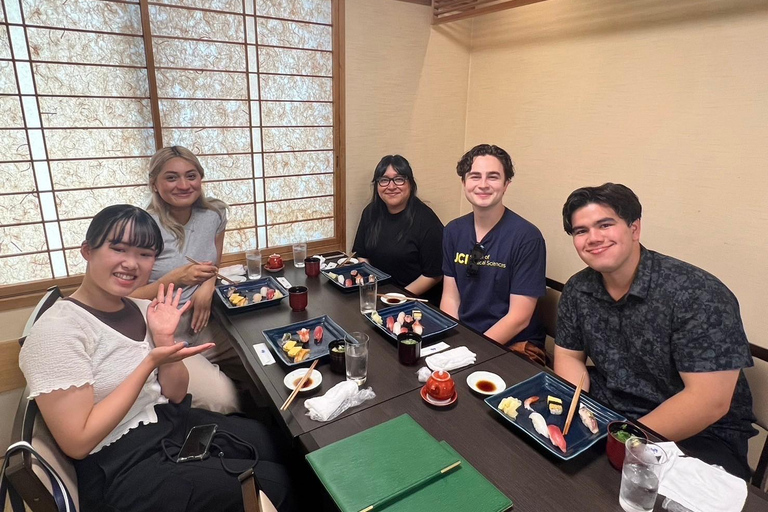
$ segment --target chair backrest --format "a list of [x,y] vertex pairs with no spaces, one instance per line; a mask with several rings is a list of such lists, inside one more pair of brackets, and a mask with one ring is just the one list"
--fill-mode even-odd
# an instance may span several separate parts
[[[23,441],[30,443],[41,456],[53,467],[64,482],[73,499],[76,508],[79,508],[76,473],[72,462],[60,449],[47,428],[35,401],[27,399],[29,392],[28,387],[24,391],[17,410],[12,433],[12,443]],[[32,512],[57,512],[57,507],[53,498],[50,482],[42,468],[27,452],[10,455],[6,473],[11,483]],[[32,312],[19,342],[23,343],[35,321],[62,296],[57,287],[51,287]]]
[[543,324],[547,336],[545,346],[550,361],[554,361],[554,339],[556,331],[557,319],[557,311],[563,285],[550,279],[547,279],[547,286],[545,295],[538,300],[537,305],[538,314]]
[[754,362],[754,366],[743,370],[749,384],[753,400],[753,411],[757,419],[758,435],[750,439],[749,453],[750,464],[754,470],[752,484],[765,491],[768,474],[768,349],[750,344]]

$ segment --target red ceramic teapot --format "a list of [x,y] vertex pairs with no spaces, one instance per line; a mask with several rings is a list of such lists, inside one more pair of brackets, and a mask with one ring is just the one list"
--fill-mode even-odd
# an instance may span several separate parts
[[267,266],[272,269],[278,269],[283,267],[284,263],[282,257],[278,254],[271,254],[268,259]]
[[436,400],[447,400],[453,397],[455,390],[455,382],[447,371],[438,370],[433,372],[426,384],[426,393]]

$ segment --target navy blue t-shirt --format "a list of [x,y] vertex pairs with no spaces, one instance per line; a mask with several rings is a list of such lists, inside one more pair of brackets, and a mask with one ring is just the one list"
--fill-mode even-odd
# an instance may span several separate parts
[[[443,238],[443,272],[456,280],[460,298],[459,319],[474,330],[483,333],[509,312],[510,295],[520,295],[538,298],[546,294],[546,251],[544,239],[537,227],[506,208],[502,218],[489,232],[481,242],[485,249],[485,258],[481,261],[476,275],[467,275],[469,256],[477,242],[474,227],[474,214],[470,213],[452,221],[445,227]],[[528,326],[506,344],[522,341],[529,341],[544,349],[545,331],[538,316],[535,312]]]

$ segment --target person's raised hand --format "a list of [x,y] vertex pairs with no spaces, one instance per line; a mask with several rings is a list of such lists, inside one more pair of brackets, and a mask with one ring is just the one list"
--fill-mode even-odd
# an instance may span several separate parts
[[178,279],[176,281],[185,286],[199,285],[215,276],[219,269],[209,261],[198,264],[193,264],[191,263],[177,269],[180,274]]
[[215,346],[215,343],[208,343],[197,346],[189,347],[187,342],[177,342],[170,345],[158,346],[151,350],[146,357],[151,360],[153,367],[158,367],[164,364],[175,363],[194,355],[201,353]]
[[174,285],[170,283],[166,294],[162,282],[158,288],[158,292],[157,296],[150,304],[147,310],[147,324],[156,346],[173,344],[175,332],[182,314],[191,306],[190,302],[185,303],[180,309],[178,306],[181,296],[182,290],[178,289],[174,297]]

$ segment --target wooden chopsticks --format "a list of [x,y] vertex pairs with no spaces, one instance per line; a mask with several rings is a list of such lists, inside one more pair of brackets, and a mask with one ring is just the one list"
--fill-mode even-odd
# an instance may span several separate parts
[[430,302],[426,299],[419,298],[413,297],[399,296],[395,296],[388,294],[377,294],[378,297],[384,297],[399,300],[412,301],[416,301],[426,303]]
[[296,386],[292,392],[280,408],[280,412],[281,411],[287,410],[290,405],[297,395],[302,388],[307,379],[309,378],[319,361],[319,359],[315,359],[315,360]]
[[[217,272],[216,274],[218,278],[219,278],[223,281],[228,283],[234,285],[238,284],[234,281],[228,278]],[[198,265],[203,264],[199,262],[188,256],[186,256],[186,259],[192,263]]]
[[585,378],[588,373],[584,372],[581,377],[579,384],[575,391],[568,413],[565,425],[563,431],[563,435],[566,436],[570,428],[579,398],[582,391]]

